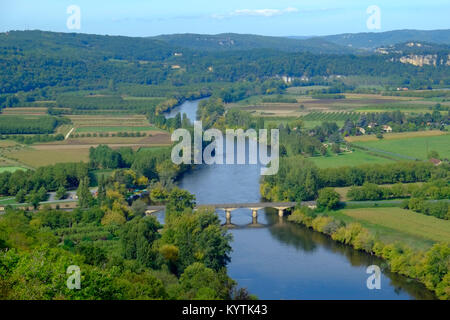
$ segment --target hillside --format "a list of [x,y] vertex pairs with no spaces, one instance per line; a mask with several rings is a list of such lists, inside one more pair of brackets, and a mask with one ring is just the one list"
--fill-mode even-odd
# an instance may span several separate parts
[[319,54],[345,54],[358,52],[356,50],[329,42],[319,38],[305,39],[294,39],[282,37],[275,37],[256,35],[227,33],[225,34],[212,35],[194,34],[184,34],[162,35],[154,37],[151,39],[161,40],[171,45],[198,50],[218,51],[237,50],[266,49],[274,49],[289,52],[309,52]]
[[[159,38],[147,38],[33,31],[14,31],[0,34],[0,94],[5,94],[42,89],[46,92],[49,87],[63,87],[68,90],[103,88],[116,84],[151,85],[163,84],[179,86],[184,85],[242,81],[259,79],[263,80],[279,78],[285,74],[295,79],[319,77],[315,80],[322,81],[337,75],[341,77],[376,75],[377,77],[394,80],[396,86],[412,82],[408,79],[414,79],[412,87],[418,88],[435,83],[448,83],[450,69],[439,70],[426,66],[420,69],[410,65],[399,63],[390,56],[379,54],[366,54],[362,55],[344,54],[346,50],[338,50],[339,54],[323,54],[294,51],[309,48],[330,51],[337,49],[319,39],[299,40],[291,40],[283,38],[242,35],[230,35],[228,42],[218,41],[218,36],[213,36],[213,40],[207,40],[209,36],[183,35],[166,36],[166,41]],[[238,49],[206,50],[201,48],[226,46]],[[198,42],[193,41],[192,48],[183,47],[189,44],[189,37],[201,37]],[[0,103],[4,102],[7,97],[1,97]]]
[[420,41],[439,44],[450,44],[450,29],[444,30],[399,30],[383,32],[371,32],[367,33],[343,34],[318,37],[319,39],[336,44],[341,46],[367,50],[373,50],[379,47],[389,46],[410,41]]

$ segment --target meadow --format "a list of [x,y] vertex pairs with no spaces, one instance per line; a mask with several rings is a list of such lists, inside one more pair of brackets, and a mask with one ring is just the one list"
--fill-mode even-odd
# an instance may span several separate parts
[[413,247],[426,248],[434,243],[443,241],[450,242],[450,221],[444,220],[403,209],[394,207],[387,208],[345,209],[329,214],[347,222],[358,222],[370,230],[383,241],[389,243],[397,241],[401,241]]
[[79,162],[81,161],[86,163],[89,159],[89,148],[67,149],[41,150],[33,148],[24,148],[16,151],[12,151],[7,156],[19,162],[35,168],[42,166],[52,165],[58,163]]
[[[403,139],[421,137],[428,137],[439,136],[449,134],[445,131],[435,130],[429,130],[427,131],[417,131],[407,132],[391,133],[387,133],[383,135],[383,140],[390,140]],[[345,138],[346,141],[351,142],[359,142],[376,141],[380,140],[374,135],[362,135],[360,136],[349,136]]]
[[354,143],[357,146],[368,148],[385,151],[390,153],[394,156],[397,154],[415,158],[423,160],[427,159],[428,152],[433,150],[438,152],[441,158],[450,158],[450,134],[443,135],[407,138],[401,139],[384,139],[376,141],[362,141]]
[[0,173],[7,172],[14,172],[18,170],[27,170],[26,168],[15,166],[7,166],[5,167],[0,167]]
[[348,154],[347,152],[336,155],[337,154],[330,154],[326,156],[320,156],[307,158],[312,161],[320,168],[330,168],[348,166],[356,166],[364,164],[382,164],[394,161],[383,157],[375,156],[360,150],[356,150]]

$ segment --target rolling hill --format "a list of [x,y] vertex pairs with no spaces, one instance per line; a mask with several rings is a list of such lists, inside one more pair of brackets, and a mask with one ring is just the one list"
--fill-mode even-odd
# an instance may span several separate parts
[[450,45],[450,29],[444,30],[399,30],[383,32],[357,33],[351,34],[351,33],[318,37],[317,38],[340,46],[366,50],[373,50],[380,47],[388,46],[411,41],[421,41],[430,43]]
[[174,46],[182,47],[195,50],[216,51],[242,50],[261,49],[274,49],[287,52],[309,52],[317,54],[342,54],[357,53],[355,49],[332,43],[320,38],[302,39],[294,39],[283,37],[275,37],[256,35],[227,33],[225,34],[212,35],[196,34],[184,34],[162,35],[151,38],[162,41]]

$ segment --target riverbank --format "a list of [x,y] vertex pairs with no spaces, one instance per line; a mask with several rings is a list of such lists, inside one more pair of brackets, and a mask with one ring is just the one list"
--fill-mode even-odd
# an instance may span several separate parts
[[435,242],[429,250],[423,250],[413,249],[399,242],[386,243],[381,240],[378,234],[374,234],[357,222],[353,222],[347,223],[341,219],[336,218],[333,214],[319,213],[303,207],[303,208],[295,210],[288,220],[295,223],[303,225],[315,231],[319,232],[328,236],[335,241],[351,246],[356,250],[365,252],[383,259],[387,264],[391,272],[400,274],[424,284],[428,289],[434,292],[439,299],[446,300],[450,300],[450,274],[442,271],[438,266],[441,264],[445,265],[450,257],[450,248],[448,243],[439,243]]

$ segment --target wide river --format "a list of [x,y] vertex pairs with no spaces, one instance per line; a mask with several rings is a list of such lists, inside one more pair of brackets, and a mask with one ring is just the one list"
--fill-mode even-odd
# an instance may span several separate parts
[[[259,210],[257,225],[252,225],[251,211],[247,209],[240,209],[232,212],[232,222],[236,227],[230,230],[233,236],[231,260],[228,266],[228,275],[238,282],[239,286],[244,287],[261,299],[435,299],[434,295],[421,284],[398,275],[387,272],[381,274],[381,290],[368,290],[366,281],[370,275],[366,273],[367,267],[373,265],[384,266],[383,261],[369,255],[340,244],[321,234],[287,221],[285,217],[280,219],[274,209]],[[262,201],[259,190],[260,174],[260,165],[202,165],[184,176],[178,185],[195,195],[198,204],[225,203],[253,203]],[[176,112],[186,113],[191,120],[195,119],[198,101],[188,101],[171,111],[170,116],[175,116]],[[217,211],[221,220],[225,222],[225,212]],[[163,219],[162,212],[159,219]]]

